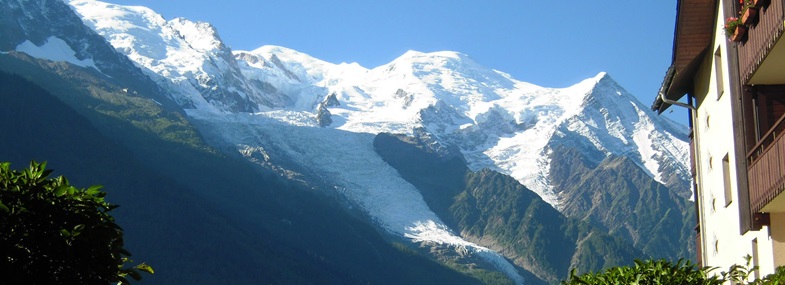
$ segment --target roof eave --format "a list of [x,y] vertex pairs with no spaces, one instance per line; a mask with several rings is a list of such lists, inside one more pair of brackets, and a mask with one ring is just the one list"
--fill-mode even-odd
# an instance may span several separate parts
[[693,79],[702,59],[712,43],[718,4],[718,0],[678,0],[677,5],[676,22],[674,32],[674,38],[672,62],[651,108],[661,113],[671,105],[662,101],[661,93],[666,99],[677,101],[692,89]]

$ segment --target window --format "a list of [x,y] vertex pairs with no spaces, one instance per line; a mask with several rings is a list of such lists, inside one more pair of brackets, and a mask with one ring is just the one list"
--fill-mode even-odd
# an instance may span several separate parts
[[718,47],[714,54],[715,78],[716,85],[717,91],[717,99],[720,99],[724,92],[724,74],[722,68],[722,56],[721,47]]
[[723,168],[724,196],[725,194],[725,205],[726,207],[731,204],[732,200],[731,182],[730,175],[730,167],[729,156],[727,153],[722,160]]
[[719,249],[720,249],[719,245],[719,241],[716,237],[715,235],[714,240],[714,248],[713,252],[715,256],[719,253]]
[[709,129],[710,127],[711,117],[712,116],[708,115],[706,117],[706,128]]

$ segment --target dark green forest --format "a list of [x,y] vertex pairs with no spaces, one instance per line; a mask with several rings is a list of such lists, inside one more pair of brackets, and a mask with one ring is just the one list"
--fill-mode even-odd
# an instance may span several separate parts
[[[56,175],[66,175],[77,188],[99,184],[104,186],[107,201],[121,206],[113,212],[125,235],[126,246],[136,260],[142,260],[155,267],[156,274],[145,278],[144,284],[220,284],[224,283],[325,284],[480,284],[478,280],[439,264],[403,247],[391,243],[356,213],[349,213],[333,199],[303,186],[289,182],[232,156],[221,154],[207,146],[177,110],[166,110],[149,100],[122,92],[120,88],[81,69],[64,64],[42,63],[29,59],[0,55],[4,67],[17,71],[22,75],[0,74],[0,160],[26,166],[31,160],[46,161]],[[178,131],[176,136],[167,136],[172,127]]]

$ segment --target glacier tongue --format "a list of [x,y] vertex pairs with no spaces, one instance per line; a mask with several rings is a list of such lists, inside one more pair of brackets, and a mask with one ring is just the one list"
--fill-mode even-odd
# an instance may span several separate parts
[[409,238],[415,242],[420,242],[450,245],[478,255],[496,266],[519,284],[523,284],[523,279],[504,257],[486,248],[469,242],[454,234],[426,204],[418,190],[404,179],[376,153],[373,147],[374,134],[350,132],[313,126],[297,126],[288,121],[282,122],[262,114],[223,114],[188,109],[188,115],[218,134],[228,143],[236,145],[252,145],[266,149],[267,158],[293,162],[305,168],[307,173],[311,173],[329,184],[334,185],[334,189],[352,204],[360,206],[374,221],[393,234]]

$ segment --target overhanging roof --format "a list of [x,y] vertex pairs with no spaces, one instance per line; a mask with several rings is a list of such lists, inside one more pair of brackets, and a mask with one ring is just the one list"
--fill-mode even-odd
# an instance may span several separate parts
[[677,101],[692,89],[694,76],[702,60],[712,43],[718,0],[678,0],[677,5],[677,10],[673,49],[672,63],[652,106],[652,109],[661,113],[671,105],[662,101],[660,93],[664,95],[667,99]]

